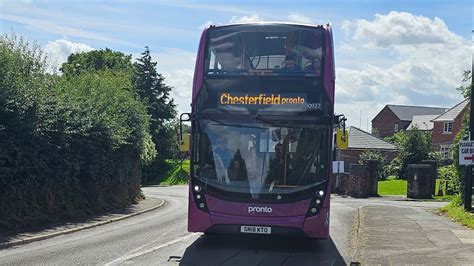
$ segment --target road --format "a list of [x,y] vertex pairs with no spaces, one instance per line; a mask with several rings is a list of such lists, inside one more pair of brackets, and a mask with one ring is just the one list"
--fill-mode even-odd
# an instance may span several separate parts
[[[331,240],[309,240],[256,236],[208,236],[186,232],[187,189],[181,185],[173,187],[151,187],[143,189],[146,196],[162,198],[168,203],[162,208],[124,220],[67,235],[61,236],[0,251],[0,265],[30,265],[34,264],[63,265],[79,264],[96,265],[135,264],[144,265],[344,265],[354,261],[388,264],[416,262],[425,262],[474,263],[474,241],[469,245],[469,232],[445,219],[429,212],[428,208],[438,207],[441,203],[427,202],[410,202],[379,198],[364,200],[336,197],[331,201]],[[450,229],[441,231],[434,228],[440,225]],[[453,248],[443,244],[443,239]],[[441,247],[445,254],[440,252]]]

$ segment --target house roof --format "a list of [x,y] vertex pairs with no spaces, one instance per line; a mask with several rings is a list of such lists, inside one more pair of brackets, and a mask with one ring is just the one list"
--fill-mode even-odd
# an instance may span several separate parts
[[435,107],[417,106],[413,106],[393,105],[387,105],[387,106],[400,120],[405,121],[412,121],[413,116],[418,115],[438,115],[442,114],[447,110],[444,108]]
[[412,121],[408,127],[407,130],[411,130],[415,128],[416,128],[420,130],[433,130],[434,125],[435,124],[431,121],[440,115],[414,115]]
[[348,149],[369,149],[392,150],[396,150],[396,146],[392,144],[376,137],[367,132],[355,127],[349,127],[349,138]]
[[455,106],[445,112],[432,120],[433,122],[444,121],[454,121],[454,120],[466,107],[469,103],[469,100],[467,99],[459,103]]

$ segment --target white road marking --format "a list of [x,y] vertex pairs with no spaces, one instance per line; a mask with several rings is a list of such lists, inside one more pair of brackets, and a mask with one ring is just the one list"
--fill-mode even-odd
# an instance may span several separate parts
[[113,265],[118,263],[122,263],[126,261],[155,251],[169,246],[185,240],[190,238],[200,233],[192,233],[173,240],[145,250],[120,257],[112,261],[105,264],[106,266]]

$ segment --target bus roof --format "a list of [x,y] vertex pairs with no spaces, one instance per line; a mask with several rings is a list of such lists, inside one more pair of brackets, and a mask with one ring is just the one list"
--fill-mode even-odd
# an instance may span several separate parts
[[321,24],[310,24],[306,23],[290,22],[279,22],[267,21],[264,21],[260,22],[251,22],[233,23],[217,25],[212,24],[207,26],[205,29],[206,30],[209,28],[217,28],[234,26],[245,25],[278,25],[297,26],[301,26],[315,28],[323,28],[327,29],[331,27],[331,24],[329,23],[325,25]]

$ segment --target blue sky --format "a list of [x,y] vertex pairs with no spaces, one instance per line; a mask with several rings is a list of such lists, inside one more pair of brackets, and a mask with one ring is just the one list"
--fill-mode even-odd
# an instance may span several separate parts
[[167,78],[167,82],[174,87],[173,94],[181,112],[188,111],[195,55],[200,34],[204,25],[248,21],[290,21],[314,23],[332,23],[334,31],[337,75],[336,112],[347,114],[349,123],[367,130],[367,124],[385,104],[425,105],[449,107],[462,100],[455,88],[461,84],[462,69],[471,69],[471,38],[473,6],[470,1],[298,1],[130,1],[123,0],[107,1],[67,1],[49,0],[39,1],[27,0],[21,1],[0,0],[0,28],[2,33],[15,33],[40,44],[50,56],[53,66],[62,63],[70,53],[108,47],[138,57],[146,44],[150,47],[154,60],[158,61],[158,70]]

